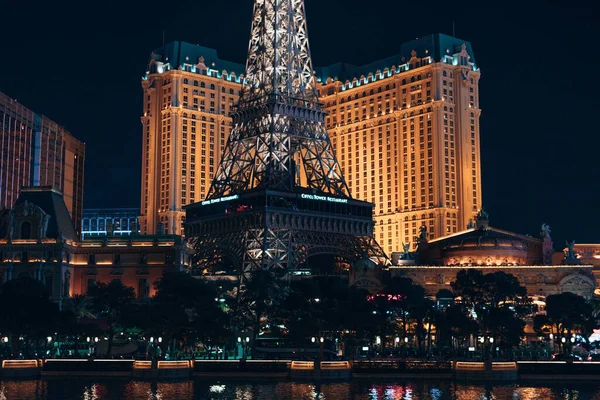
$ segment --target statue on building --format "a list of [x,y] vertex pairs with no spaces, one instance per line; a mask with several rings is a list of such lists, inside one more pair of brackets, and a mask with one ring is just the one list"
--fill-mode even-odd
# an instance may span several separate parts
[[63,297],[70,297],[70,281],[71,275],[69,271],[65,271],[64,275],[63,292]]
[[8,231],[8,242],[11,243],[13,239],[14,235],[15,223],[14,212],[13,214],[12,208],[9,212],[9,216]]
[[406,244],[402,242],[402,246],[403,250],[401,257],[402,260],[407,260],[411,259],[410,249],[411,245],[411,243],[410,242]]
[[542,238],[550,238],[551,229],[549,225],[545,223],[543,223],[541,227],[541,233]]
[[570,260],[576,260],[577,258],[577,254],[574,249],[575,243],[574,239],[573,241],[569,242],[570,241],[566,241],[566,245],[567,247],[565,250],[565,259]]
[[486,212],[483,206],[479,211],[477,215],[477,219],[480,220],[489,220],[489,213]]
[[421,225],[420,229],[419,227],[420,234],[417,241],[419,242],[417,243],[422,243],[427,242],[428,235],[427,228],[425,225]]

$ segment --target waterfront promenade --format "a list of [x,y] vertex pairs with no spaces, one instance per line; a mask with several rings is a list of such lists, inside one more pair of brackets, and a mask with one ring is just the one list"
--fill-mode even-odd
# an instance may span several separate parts
[[426,379],[467,381],[525,381],[529,380],[542,381],[547,380],[600,381],[600,362],[556,361],[480,362],[381,360],[338,361],[316,363],[312,361],[262,360],[211,360],[153,361],[90,359],[54,359],[34,360],[3,360],[0,372],[1,379],[25,379],[43,377],[116,377],[146,380],[177,380],[193,378],[204,379],[237,380],[241,379],[260,380],[269,379],[274,380],[337,381],[368,379]]

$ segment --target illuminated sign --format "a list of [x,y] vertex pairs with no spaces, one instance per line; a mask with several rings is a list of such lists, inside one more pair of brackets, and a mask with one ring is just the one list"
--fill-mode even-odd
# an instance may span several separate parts
[[367,301],[371,302],[375,301],[376,298],[382,298],[390,302],[405,300],[406,296],[398,294],[393,294],[395,295],[389,294],[369,294],[371,295],[367,295]]
[[204,205],[207,205],[224,202],[235,200],[239,199],[239,195],[234,195],[230,196],[204,201],[200,204]]
[[301,197],[303,199],[315,200],[320,201],[326,201],[336,203],[344,203],[344,204],[348,203],[348,199],[336,198],[335,197],[323,196],[307,194],[302,194]]

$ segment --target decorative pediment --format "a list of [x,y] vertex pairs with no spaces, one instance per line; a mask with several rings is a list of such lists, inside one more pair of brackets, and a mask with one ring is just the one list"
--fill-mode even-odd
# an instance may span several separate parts
[[46,234],[50,217],[45,211],[38,206],[30,202],[26,201],[13,207],[10,211],[8,236],[9,240],[16,239],[36,239],[40,240],[46,237]]
[[564,287],[595,287],[596,285],[594,281],[590,277],[583,275],[579,273],[576,273],[569,275],[564,278],[560,281],[559,286]]
[[410,64],[417,63],[421,61],[421,58],[417,57],[417,52],[414,50],[412,50],[411,53],[411,58],[408,63]]
[[200,56],[198,59],[198,63],[196,64],[196,68],[200,70],[201,71],[205,71],[207,68],[204,61],[205,61],[204,57]]

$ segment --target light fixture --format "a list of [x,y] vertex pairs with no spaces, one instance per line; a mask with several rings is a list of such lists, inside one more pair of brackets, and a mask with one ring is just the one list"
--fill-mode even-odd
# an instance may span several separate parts
[[315,337],[312,337],[311,340],[312,343],[315,343],[316,339]]
[[249,343],[250,342],[250,338],[248,337],[246,337],[246,343]]

